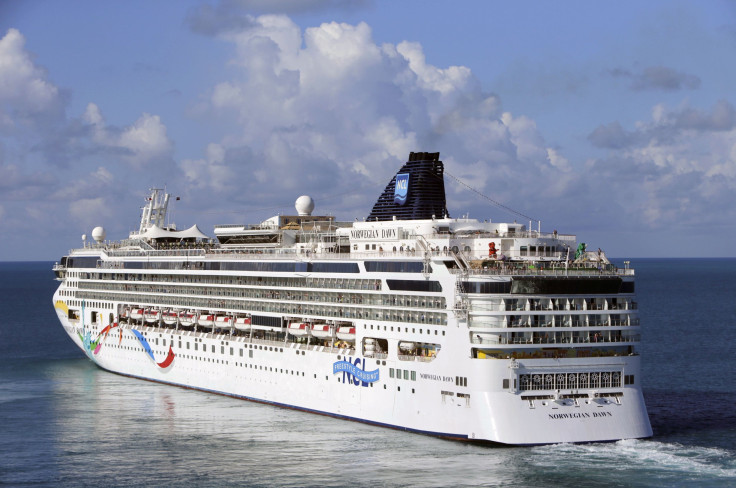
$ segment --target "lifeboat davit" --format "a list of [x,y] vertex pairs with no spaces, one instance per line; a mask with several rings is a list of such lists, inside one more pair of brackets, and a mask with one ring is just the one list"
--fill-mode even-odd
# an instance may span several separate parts
[[229,316],[219,315],[220,316],[216,316],[215,323],[215,327],[220,328],[231,328],[233,323],[232,319],[233,318]]
[[167,311],[162,314],[162,319],[165,324],[170,325],[174,325],[176,324],[178,319],[178,315],[176,312],[172,311]]
[[327,339],[332,337],[332,332],[329,324],[321,323],[317,323],[312,325],[312,336],[322,339]]
[[194,314],[190,312],[181,312],[179,315],[179,320],[181,325],[184,326],[191,326],[195,324],[196,320],[196,318]]
[[162,313],[158,310],[153,309],[149,309],[144,312],[144,317],[146,322],[151,323],[157,323]]
[[211,328],[214,326],[215,320],[215,316],[211,314],[201,314],[203,315],[199,315],[197,322],[199,325],[204,327]]
[[134,320],[140,320],[143,318],[144,310],[141,308],[132,308],[130,312],[130,318]]
[[288,327],[288,333],[294,336],[299,337],[304,337],[309,335],[311,330],[310,326],[306,323],[296,322],[291,322]]
[[121,321],[122,320],[126,320],[129,318],[130,314],[130,309],[126,307],[127,308],[123,308],[122,313],[120,316]]
[[249,317],[237,317],[234,322],[234,327],[238,330],[249,330],[251,327],[251,318]]
[[345,341],[351,342],[355,342],[355,334],[356,330],[354,326],[342,326],[338,328],[336,335],[338,339]]

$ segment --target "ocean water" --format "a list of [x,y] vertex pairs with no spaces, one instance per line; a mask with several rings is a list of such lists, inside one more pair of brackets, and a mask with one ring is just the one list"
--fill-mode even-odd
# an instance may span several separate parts
[[736,486],[736,299],[736,259],[633,259],[638,276],[637,289],[643,333],[643,385],[655,437],[648,439],[584,445],[557,445],[528,448],[487,447],[437,439],[127,378],[99,370],[68,340],[53,312],[51,297],[56,285],[50,263],[0,263],[0,486],[221,486],[420,487],[449,486],[556,487],[580,486],[589,487]]

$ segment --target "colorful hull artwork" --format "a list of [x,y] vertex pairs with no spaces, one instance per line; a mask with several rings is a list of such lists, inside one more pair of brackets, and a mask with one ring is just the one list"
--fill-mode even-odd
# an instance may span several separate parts
[[160,368],[164,369],[171,365],[174,359],[175,355],[171,346],[169,346],[169,350],[167,356],[163,361],[159,362],[156,361],[151,347],[147,340],[145,338],[139,331],[135,329],[131,329],[131,330],[137,338],[149,356]]
[[[119,323],[112,323],[104,328],[93,341],[90,332],[85,330],[83,325],[83,331],[76,331],[82,344],[85,352],[92,360],[94,355],[98,355],[104,342],[107,338],[112,329],[119,327]],[[143,335],[135,329],[130,329],[139,341],[147,354],[160,368],[164,369],[170,366],[173,362],[175,355],[171,346],[166,357],[163,361],[156,361],[154,354],[150,345]],[[54,306],[68,314],[68,306],[62,301],[57,301]],[[122,342],[123,331],[119,328],[119,342]],[[82,306],[84,311],[84,303]]]

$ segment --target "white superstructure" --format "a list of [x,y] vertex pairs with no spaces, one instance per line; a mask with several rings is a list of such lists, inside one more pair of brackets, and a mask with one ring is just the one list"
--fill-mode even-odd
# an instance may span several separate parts
[[313,216],[314,200],[299,196],[296,216],[276,216],[257,225],[228,225],[215,227],[216,243],[194,226],[179,232],[165,222],[170,197],[161,190],[153,190],[144,208],[139,229],[122,242],[106,243],[104,229],[94,231],[95,241],[71,252],[54,267],[60,285],[53,298],[58,317],[73,341],[101,368],[130,376],[379,425],[455,439],[522,445],[568,442],[587,442],[649,437],[652,433],[641,391],[639,346],[640,332],[632,269],[616,269],[601,252],[586,253],[573,236],[532,230],[520,224],[449,218],[445,202],[442,164],[437,153],[412,153],[406,165],[392,178],[366,221],[342,223],[329,216]]

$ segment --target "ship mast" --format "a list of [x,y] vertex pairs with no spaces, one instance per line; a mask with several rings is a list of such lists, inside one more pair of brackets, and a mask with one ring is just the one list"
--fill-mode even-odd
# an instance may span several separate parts
[[164,228],[167,211],[170,195],[161,189],[151,189],[151,194],[147,199],[148,203],[143,209],[139,230],[140,235],[154,225],[160,228]]

